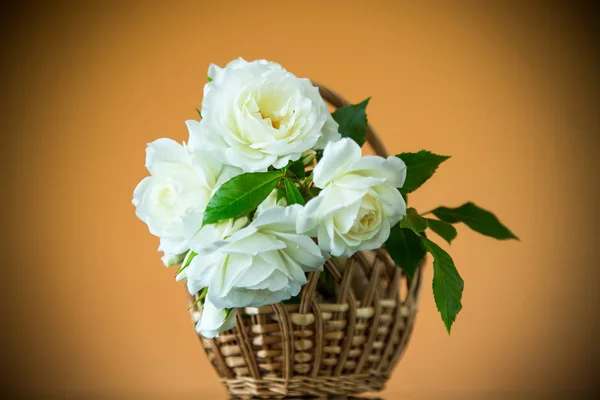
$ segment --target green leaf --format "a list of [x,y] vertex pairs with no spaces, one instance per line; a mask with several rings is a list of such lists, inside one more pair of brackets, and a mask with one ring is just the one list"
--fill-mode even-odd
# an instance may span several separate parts
[[255,209],[277,186],[282,176],[281,172],[275,171],[273,172],[263,172],[247,173],[236,176],[223,184],[211,198],[204,213],[203,221],[203,225],[215,223],[225,219],[239,217],[246,215]]
[[214,80],[209,76],[207,76],[207,80],[208,82],[212,82]]
[[450,255],[436,244],[425,238],[421,238],[425,249],[434,257],[433,267],[434,271],[433,282],[433,292],[436,305],[440,313],[447,330],[450,334],[451,327],[462,307],[461,300],[464,287],[464,283],[458,272]]
[[305,177],[305,167],[301,159],[299,160],[294,162],[290,164],[288,168],[297,178],[302,179]]
[[416,153],[403,153],[396,155],[407,165],[407,173],[406,180],[402,188],[400,189],[401,193],[406,194],[411,193],[425,183],[435,172],[438,166],[444,161],[450,158],[449,156],[438,155],[425,150],[422,150]]
[[432,211],[435,216],[441,220],[450,223],[462,222],[472,229],[484,235],[499,239],[519,239],[508,228],[501,223],[495,215],[488,211],[481,208],[470,202],[456,208],[439,207]]
[[370,98],[370,97],[360,103],[355,105],[349,105],[339,108],[334,112],[332,114],[333,119],[339,124],[339,131],[342,137],[347,137],[351,138],[361,146],[365,143],[367,135],[367,123],[366,108]]
[[194,302],[188,309],[189,310],[196,306],[200,301],[206,297],[208,290],[209,289],[205,287],[199,294],[197,299]]
[[404,228],[408,228],[412,230],[417,233],[423,232],[428,226],[427,219],[419,215],[416,209],[412,208],[407,208],[407,214],[400,222],[400,227]]
[[197,108],[194,109],[197,111],[197,112],[200,118],[202,119],[202,115],[200,110]]
[[178,275],[186,269],[197,254],[197,253],[192,250],[189,250],[186,254],[180,267],[176,273],[176,275]]
[[296,204],[305,205],[305,202],[300,192],[293,181],[289,178],[285,178],[284,181],[285,189],[286,193],[286,197],[288,205]]
[[385,244],[386,248],[392,259],[398,267],[402,268],[405,273],[412,279],[416,270],[423,259],[426,252],[418,235],[410,229],[406,228],[401,228],[398,223],[391,229],[389,237]]
[[276,188],[277,194],[276,202],[279,203],[279,200],[283,199],[281,198],[286,198],[286,194],[284,190],[280,187],[278,187]]
[[457,232],[456,228],[452,225],[446,222],[438,220],[432,219],[427,219],[428,225],[430,229],[448,242],[449,245],[451,242],[457,236]]

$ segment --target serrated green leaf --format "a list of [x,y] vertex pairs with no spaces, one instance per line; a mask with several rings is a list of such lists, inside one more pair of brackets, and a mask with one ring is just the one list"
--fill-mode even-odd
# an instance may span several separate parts
[[452,259],[449,254],[433,242],[425,238],[421,238],[425,248],[434,258],[433,266],[434,272],[432,287],[435,301],[437,307],[448,332],[449,333],[458,313],[462,308],[461,300],[464,287],[464,283],[457,270]]
[[448,244],[451,244],[451,241],[456,238],[457,234],[456,228],[450,224],[446,222],[438,220],[432,219],[427,219],[428,225],[430,229],[448,242]]
[[416,153],[403,153],[396,155],[407,165],[407,173],[406,180],[403,186],[400,190],[402,194],[407,194],[412,192],[425,183],[435,172],[438,166],[444,161],[450,158],[449,156],[438,155],[425,150],[422,150]]
[[435,216],[441,220],[450,223],[455,223],[460,222],[464,223],[471,229],[484,235],[499,239],[519,239],[506,226],[502,224],[494,214],[475,205],[474,203],[468,202],[457,208],[439,207],[432,211]]
[[332,114],[333,119],[339,124],[339,132],[342,137],[348,137],[352,139],[361,146],[365,143],[367,136],[367,123],[366,108],[370,99],[370,97],[360,103],[355,105],[349,105],[339,108],[334,112]]
[[412,279],[419,265],[423,259],[426,253],[419,236],[413,231],[407,228],[401,228],[398,224],[391,228],[389,237],[385,244],[387,250],[395,264],[399,267]]
[[427,220],[420,215],[419,214],[416,209],[412,208],[407,208],[407,214],[400,222],[400,227],[410,229],[417,233],[423,232],[428,226]]
[[244,216],[254,210],[277,186],[282,176],[281,172],[273,171],[275,172],[265,172],[245,173],[237,176],[224,183],[211,198],[204,213],[203,221],[203,225],[215,223],[225,219]]
[[300,192],[293,181],[288,178],[284,178],[284,184],[286,193],[286,197],[288,205],[296,204],[305,205],[305,202]]

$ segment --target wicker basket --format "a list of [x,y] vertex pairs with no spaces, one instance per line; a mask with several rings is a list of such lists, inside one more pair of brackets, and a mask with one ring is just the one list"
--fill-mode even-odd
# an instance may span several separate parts
[[[334,285],[335,299],[327,301],[318,296],[319,272],[311,273],[301,293],[299,304],[278,304],[256,308],[238,309],[236,327],[214,339],[199,337],[210,361],[232,397],[343,396],[382,390],[392,371],[407,345],[415,319],[421,278],[419,269],[412,281],[396,267],[384,248],[374,251],[362,251],[347,259],[328,260],[324,266],[330,283]],[[342,97],[316,83],[325,101],[337,108],[347,104]],[[385,149],[369,126],[368,142],[378,155],[387,156]],[[194,323],[200,319],[200,311],[196,305],[191,310]]]

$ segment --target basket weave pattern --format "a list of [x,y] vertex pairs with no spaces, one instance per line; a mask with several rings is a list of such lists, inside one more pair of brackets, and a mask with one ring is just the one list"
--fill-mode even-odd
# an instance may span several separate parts
[[[320,272],[312,272],[302,290],[299,304],[278,304],[256,308],[247,307],[237,310],[235,328],[214,339],[199,337],[208,357],[231,395],[236,397],[326,396],[342,396],[382,390],[393,369],[406,347],[414,324],[420,287],[420,268],[412,281],[396,266],[383,248],[375,251],[361,251],[347,259],[328,260],[323,268],[331,275],[335,289],[335,300],[326,302],[317,294]],[[324,99],[336,108],[347,104],[340,96],[318,84]],[[377,154],[386,156],[385,150],[369,126],[368,141]],[[200,319],[201,312],[197,305],[190,310],[195,323]]]

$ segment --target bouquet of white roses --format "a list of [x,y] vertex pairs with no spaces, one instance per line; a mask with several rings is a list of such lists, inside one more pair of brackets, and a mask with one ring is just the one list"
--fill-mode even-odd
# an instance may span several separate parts
[[432,176],[439,164],[448,158],[424,151],[388,157],[362,156],[361,149],[367,135],[366,100],[356,105],[342,107],[331,115],[318,90],[308,79],[297,77],[275,63],[262,60],[250,62],[238,58],[223,68],[210,65],[199,121],[188,120],[189,141],[182,144],[163,138],[149,144],[146,153],[146,166],[150,174],[135,189],[133,199],[137,215],[160,240],[159,251],[164,252],[163,263],[167,266],[180,265],[175,278],[186,282],[190,294],[195,295],[204,308],[196,330],[206,337],[214,337],[235,325],[236,308],[275,304],[298,295],[309,271],[321,271],[328,257],[349,257],[357,251],[377,249],[385,245],[394,262],[411,277],[428,251],[434,258],[433,290],[436,303],[448,331],[461,307],[463,283],[449,255],[426,236],[425,231],[429,228],[450,243],[458,234],[452,224],[462,222],[478,232],[500,239],[516,238],[494,215],[469,202],[458,208],[439,207],[431,212],[437,219],[423,217],[413,208],[406,209],[406,195],[416,189]]

